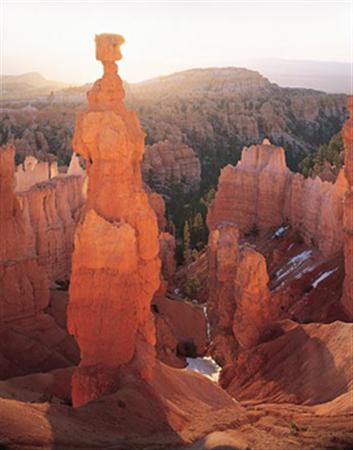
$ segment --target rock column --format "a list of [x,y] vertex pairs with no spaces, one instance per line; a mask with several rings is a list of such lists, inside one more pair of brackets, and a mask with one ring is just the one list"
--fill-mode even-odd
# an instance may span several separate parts
[[232,224],[224,223],[210,233],[208,253],[209,263],[209,296],[207,306],[207,313],[210,323],[212,343],[210,349],[211,353],[218,363],[223,366],[233,363],[237,355],[241,350],[250,348],[258,344],[261,340],[263,332],[270,323],[275,315],[271,303],[271,298],[268,286],[269,280],[265,258],[251,247],[239,245],[239,229]]
[[125,40],[120,36],[109,34],[96,35],[96,58],[104,64],[104,74],[88,93],[88,110],[78,113],[73,141],[74,151],[85,158],[87,166],[88,186],[84,218],[76,230],[68,313],[69,332],[75,336],[81,351],[81,361],[72,378],[72,397],[74,407],[80,406],[105,394],[113,392],[119,388],[122,372],[128,370],[130,376],[146,380],[151,374],[155,361],[155,329],[150,307],[151,298],[159,285],[160,264],[157,220],[143,189],[140,165],[144,147],[144,134],[135,113],[126,109],[123,102],[124,92],[115,61],[121,59],[120,46]]

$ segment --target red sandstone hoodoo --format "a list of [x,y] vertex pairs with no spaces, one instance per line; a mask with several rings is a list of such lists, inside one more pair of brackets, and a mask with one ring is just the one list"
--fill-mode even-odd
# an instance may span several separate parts
[[96,35],[96,56],[104,65],[104,75],[87,94],[89,105],[87,110],[77,115],[73,146],[75,151],[86,159],[88,170],[88,188],[84,219],[77,229],[73,257],[68,316],[69,331],[75,336],[81,351],[81,361],[72,378],[72,396],[74,406],[80,406],[102,395],[116,390],[119,368],[128,365],[137,377],[143,379],[148,378],[155,361],[155,330],[150,304],[153,295],[159,285],[160,264],[157,220],[143,189],[140,165],[144,147],[144,136],[135,113],[126,109],[123,102],[124,92],[115,61],[121,59],[120,46],[125,40],[120,36],[108,34]]

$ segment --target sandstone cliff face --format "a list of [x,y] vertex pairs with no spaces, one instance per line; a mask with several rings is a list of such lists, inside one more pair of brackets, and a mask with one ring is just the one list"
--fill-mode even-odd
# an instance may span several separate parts
[[14,192],[15,183],[14,178],[14,149],[10,147],[1,147],[0,152],[0,165],[1,177],[0,181],[1,231],[0,264],[1,278],[0,289],[0,321],[7,321],[30,315],[34,315],[46,307],[49,299],[48,282],[45,270],[38,263],[34,240],[27,234],[26,225],[19,202]]
[[339,252],[342,248],[343,241],[342,224],[343,216],[342,201],[346,187],[346,181],[342,172],[334,184],[323,181],[318,177],[314,179],[306,179],[301,175],[290,172],[286,165],[284,152],[283,148],[273,146],[266,138],[261,145],[255,145],[243,149],[241,161],[234,167],[229,165],[222,170],[219,180],[218,190],[215,199],[209,209],[207,221],[210,230],[214,229],[223,222],[231,222],[238,226],[243,234],[251,233],[254,229],[264,229],[288,223],[301,233],[308,244],[315,244],[326,257]]
[[344,220],[343,224],[344,238],[345,274],[344,287],[344,293],[342,299],[342,304],[345,310],[351,319],[353,319],[353,96],[350,96],[348,100],[348,108],[350,115],[342,130],[342,135],[344,143],[345,155],[345,174],[348,184],[347,190],[344,199]]
[[83,204],[82,188],[83,178],[79,176],[68,176],[66,177],[58,177],[44,183],[35,184],[27,191],[18,193],[17,197],[24,221],[25,233],[34,246],[38,262],[46,271],[50,282],[58,280],[68,280],[70,276],[71,264],[71,256],[73,248],[73,238],[75,229]]
[[[64,203],[72,197],[72,185],[65,185],[66,179],[59,179],[71,193],[67,196],[51,182],[36,185],[29,190],[16,195],[14,191],[15,187],[14,164],[14,148],[4,146],[0,151],[0,227],[1,231],[0,262],[0,356],[1,371],[0,379],[27,374],[33,372],[43,372],[54,368],[71,366],[77,362],[77,350],[71,337],[65,331],[65,326],[60,327],[52,317],[44,312],[49,303],[49,285],[48,272],[54,275],[55,271],[65,272],[65,280],[68,276],[67,267],[60,263],[70,259],[69,248],[64,258],[62,254],[66,242],[63,235],[63,223],[50,223],[48,217],[61,217],[64,210],[60,206],[63,201],[66,209],[70,207]],[[57,196],[57,204],[54,202],[50,205],[43,201],[48,195]]]
[[123,101],[124,93],[121,80],[116,73],[116,65],[114,61],[121,58],[119,47],[123,40],[119,35],[100,35],[96,37],[97,57],[104,64],[104,77],[95,83],[88,95],[89,108],[77,115],[73,147],[88,162],[88,187],[85,216],[76,233],[68,314],[69,331],[75,336],[81,351],[80,367],[75,371],[72,382],[72,394],[74,406],[79,406],[117,388],[117,376],[121,367],[129,365],[140,380],[148,378],[154,365],[155,355],[154,349],[155,333],[150,304],[153,295],[160,283],[159,277],[160,265],[157,221],[143,188],[140,166],[144,147],[144,136],[135,113],[126,110]]
[[200,161],[193,150],[185,144],[177,143],[172,143],[167,140],[146,147],[142,165],[142,169],[144,180],[156,190],[162,192],[166,192],[169,186],[176,184],[180,184],[185,192],[197,189],[199,187],[201,174],[201,166]]

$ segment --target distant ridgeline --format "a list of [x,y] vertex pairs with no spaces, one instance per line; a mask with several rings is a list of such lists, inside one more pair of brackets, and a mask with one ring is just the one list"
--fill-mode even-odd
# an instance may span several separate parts
[[147,144],[166,139],[173,141],[183,141],[195,150],[199,156],[202,166],[202,187],[207,191],[210,185],[215,185],[220,169],[229,163],[233,164],[239,160],[243,146],[261,142],[267,136],[272,142],[285,148],[287,163],[292,170],[297,170],[298,163],[309,153],[316,149],[319,145],[328,143],[331,137],[339,131],[346,117],[345,106],[345,95],[328,94],[312,90],[283,88],[271,83],[257,72],[235,68],[222,69],[195,69],[129,86],[127,93],[127,102],[138,112],[147,135]]

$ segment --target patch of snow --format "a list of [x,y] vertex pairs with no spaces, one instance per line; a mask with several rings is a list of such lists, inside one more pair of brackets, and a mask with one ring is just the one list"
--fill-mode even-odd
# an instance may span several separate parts
[[[279,279],[280,279],[284,277],[292,272],[302,265],[305,260],[309,258],[312,254],[312,250],[306,250],[296,255],[289,260],[285,266],[285,267],[277,271],[275,275]],[[286,269],[284,268],[289,267]]]
[[205,376],[211,380],[211,381],[218,382],[219,376],[221,371],[221,367],[210,357],[200,357],[196,358],[187,358],[187,364],[186,370],[194,371],[199,373]]
[[208,319],[207,310],[207,305],[204,305],[202,309],[206,320],[207,330],[207,337],[209,341],[210,343],[211,341],[211,329],[210,324]]
[[276,230],[277,231],[273,234],[272,239],[282,237],[287,229],[289,228],[289,225],[285,225],[287,226],[282,226]]
[[177,289],[174,289],[174,294],[178,295],[180,293],[180,289],[179,288],[175,288]]
[[295,279],[299,279],[302,278],[303,275],[307,273],[312,272],[314,270],[315,266],[310,266],[306,268],[300,272],[299,273],[299,274],[295,276]]
[[296,243],[294,243],[290,244],[290,246],[288,248],[288,250],[292,250],[290,249],[293,248],[295,244]]
[[330,275],[338,270],[338,268],[336,268],[329,271],[327,271],[323,273],[312,283],[312,287],[315,288],[325,279],[329,277]]

